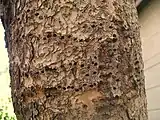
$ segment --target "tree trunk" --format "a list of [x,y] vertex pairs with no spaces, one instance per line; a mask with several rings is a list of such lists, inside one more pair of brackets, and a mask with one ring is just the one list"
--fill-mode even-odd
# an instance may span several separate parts
[[143,68],[143,64],[141,52],[141,46],[137,13],[134,0],[17,0],[15,3],[10,0],[4,0],[5,11],[2,17],[2,21],[6,31],[5,39],[7,44],[9,56],[12,94],[14,109],[18,120],[147,120],[147,113],[145,87]]

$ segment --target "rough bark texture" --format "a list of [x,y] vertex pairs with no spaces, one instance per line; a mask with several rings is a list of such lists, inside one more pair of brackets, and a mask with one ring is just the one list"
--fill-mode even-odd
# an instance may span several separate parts
[[8,49],[10,64],[11,83],[13,104],[18,120],[147,120],[146,98],[144,81],[143,64],[141,53],[141,46],[137,16],[134,0],[16,0],[16,2],[10,0],[5,0],[4,4],[6,9],[2,19],[6,32],[6,40],[8,44]]

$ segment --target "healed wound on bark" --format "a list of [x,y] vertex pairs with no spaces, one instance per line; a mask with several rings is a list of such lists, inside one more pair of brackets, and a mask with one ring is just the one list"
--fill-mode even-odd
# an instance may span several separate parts
[[146,103],[146,99],[144,83],[143,66],[141,51],[141,47],[139,31],[139,27],[137,21],[137,15],[134,0],[72,0],[47,0],[43,1],[39,0],[17,0],[15,3],[8,0],[3,3],[6,8],[2,21],[6,31],[5,39],[8,44],[8,49],[10,64],[10,68],[12,95],[15,112],[19,120],[32,120],[30,119],[49,120],[105,120],[147,120]]

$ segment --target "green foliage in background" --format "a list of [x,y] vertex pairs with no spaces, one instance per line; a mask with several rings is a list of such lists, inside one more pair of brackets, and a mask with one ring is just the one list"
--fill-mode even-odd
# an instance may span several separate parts
[[14,114],[12,102],[11,97],[11,88],[9,87],[10,83],[9,69],[8,69],[9,64],[8,60],[9,61],[8,57],[7,50],[5,47],[4,36],[4,30],[2,25],[0,21],[0,58],[1,56],[0,61],[0,120],[16,120],[15,114]]
[[12,103],[11,94],[11,90],[9,86],[10,82],[9,72],[8,67],[4,67],[4,68],[0,70],[0,120],[16,120],[16,116],[15,116]]
[[8,100],[4,100],[2,99],[1,98],[0,103],[6,103],[4,104],[0,104],[0,120],[16,120],[16,118],[14,114],[10,114],[9,109],[9,107],[12,103],[11,98],[8,98]]

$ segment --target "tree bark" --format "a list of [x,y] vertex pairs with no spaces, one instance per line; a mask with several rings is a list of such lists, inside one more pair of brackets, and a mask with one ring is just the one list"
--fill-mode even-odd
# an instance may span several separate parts
[[6,31],[5,39],[7,43],[10,65],[11,84],[12,92],[12,97],[15,113],[18,120],[147,120],[147,110],[144,78],[140,36],[137,13],[134,0],[17,0],[16,2],[9,0],[3,2],[5,9],[4,15],[2,17],[2,21]]

